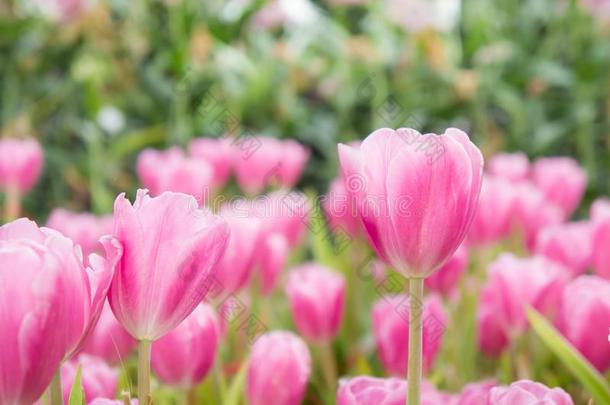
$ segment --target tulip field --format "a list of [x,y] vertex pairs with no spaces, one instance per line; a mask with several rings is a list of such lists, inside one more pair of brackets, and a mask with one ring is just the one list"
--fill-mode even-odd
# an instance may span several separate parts
[[209,0],[5,0],[0,11],[0,405],[196,405],[610,405],[610,23],[610,0]]

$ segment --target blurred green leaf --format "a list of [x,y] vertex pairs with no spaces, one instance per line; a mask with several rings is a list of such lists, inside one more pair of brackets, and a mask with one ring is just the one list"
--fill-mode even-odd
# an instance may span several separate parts
[[239,405],[242,397],[245,391],[245,386],[247,374],[248,366],[248,359],[245,359],[242,364],[237,374],[234,378],[230,386],[226,397],[223,405]]
[[82,384],[82,370],[79,364],[77,371],[74,381],[71,388],[69,398],[68,405],[85,405],[85,396]]

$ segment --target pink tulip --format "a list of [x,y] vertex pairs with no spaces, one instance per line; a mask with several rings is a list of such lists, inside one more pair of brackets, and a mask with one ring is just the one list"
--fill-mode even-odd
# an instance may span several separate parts
[[113,226],[113,220],[112,216],[97,217],[92,214],[83,212],[83,213],[72,212],[62,208],[54,208],[47,221],[47,226],[57,230],[66,236],[72,239],[76,244],[80,245],[85,255],[96,252],[100,249],[99,239],[104,235],[111,234]]
[[126,359],[136,346],[136,342],[116,319],[107,300],[97,324],[83,346],[82,351],[88,354],[102,358],[108,363],[113,365],[121,363]]
[[508,253],[502,255],[488,266],[488,278],[482,289],[477,316],[478,320],[479,343],[483,351],[490,355],[497,355],[508,346],[511,339],[525,330],[528,326],[525,307],[529,305],[553,317],[555,311],[558,307],[565,284],[569,276],[569,271],[559,264],[540,256],[528,258],[518,258]]
[[610,250],[606,247],[610,246],[610,200],[604,199],[598,199],[591,205],[592,239],[592,265],[597,275],[610,280]]
[[[407,370],[409,340],[407,339],[410,326],[410,316],[409,299],[404,295],[384,297],[375,303],[372,310],[372,322],[375,339],[381,362],[386,370],[393,375],[401,376],[405,374]],[[447,321],[447,316],[438,297],[434,295],[423,301],[423,363],[425,369],[430,369],[441,347],[442,337]]]
[[179,193],[166,192],[155,198],[148,197],[146,190],[139,190],[133,207],[122,193],[114,203],[115,236],[123,244],[124,254],[111,285],[109,299],[113,312],[123,327],[136,339],[154,341],[180,324],[205,297],[209,283],[209,278],[214,276],[216,264],[224,253],[230,231],[226,222],[205,209],[198,209],[197,201],[191,196]]
[[534,163],[533,176],[534,183],[544,194],[547,200],[554,203],[561,208],[564,214],[564,218],[570,217],[578,206],[583,196],[587,183],[587,176],[584,170],[574,159],[567,157],[540,158]]
[[249,216],[230,205],[226,205],[221,209],[220,216],[229,224],[230,234],[228,244],[224,255],[220,260],[217,266],[216,280],[222,287],[224,293],[233,293],[244,287],[250,278],[253,267],[255,263],[257,251],[256,250],[260,236],[261,220]]
[[513,220],[514,227],[520,231],[523,235],[525,244],[528,249],[533,250],[535,245],[536,239],[539,231],[547,226],[561,223],[564,219],[564,214],[561,208],[555,204],[547,200],[542,192],[530,183],[523,183],[514,188],[515,208]]
[[121,249],[117,242],[109,237],[104,237],[101,242],[106,251],[107,260],[93,254],[89,258],[92,267],[85,268],[80,250],[73,242],[56,231],[46,228],[38,228],[34,222],[22,218],[0,227],[0,325],[0,345],[4,354],[0,357],[0,404],[32,403],[38,399],[50,381],[61,360],[68,358],[78,351],[97,321],[115,266],[121,255]]
[[212,368],[216,356],[219,336],[218,321],[215,310],[207,304],[200,304],[184,321],[173,330],[152,344],[152,369],[163,383],[184,388],[192,388],[201,382]]
[[337,333],[343,317],[345,302],[345,279],[342,274],[336,272],[324,266],[311,262],[299,266],[290,272],[286,287],[286,293],[288,297],[294,321],[300,334],[311,341],[323,343],[331,341]]
[[0,187],[6,190],[11,188],[20,194],[24,194],[32,188],[37,181],[41,173],[43,165],[43,151],[39,143],[33,138],[20,139],[10,138],[2,138],[0,141]]
[[518,152],[516,153],[500,153],[493,156],[489,159],[488,169],[489,173],[495,176],[506,179],[508,181],[515,183],[527,180],[530,174],[530,163],[528,158],[524,153]]
[[279,181],[282,186],[287,188],[291,188],[295,186],[299,180],[310,156],[310,150],[294,140],[289,139],[283,141],[282,148],[282,161],[279,170]]
[[497,386],[497,383],[493,380],[487,380],[476,383],[472,383],[467,385],[463,388],[457,401],[455,405],[489,405],[489,396],[491,389]]
[[119,376],[119,370],[109,366],[102,360],[93,356],[81,355],[76,359],[63,363],[61,367],[61,378],[64,403],[68,403],[70,392],[76,376],[79,365],[81,368],[81,382],[87,403],[91,403],[92,400],[99,397],[114,397],[117,391]]
[[513,184],[503,178],[486,175],[483,180],[480,198],[478,204],[478,209],[474,217],[468,236],[468,241],[474,245],[482,245],[491,244],[508,237],[511,231],[511,223],[515,209],[515,188]]
[[610,0],[580,0],[579,2],[581,7],[588,12],[594,17],[599,20],[606,23],[610,20]]
[[535,250],[536,252],[562,264],[571,271],[573,276],[583,273],[591,265],[592,251],[592,227],[590,223],[585,221],[576,222],[554,225],[544,228],[538,235]]
[[155,196],[167,191],[184,193],[194,196],[200,204],[204,203],[209,196],[213,183],[214,169],[210,164],[199,159],[186,157],[183,151],[177,147],[173,147],[164,151],[149,149],[144,150],[138,157],[136,168],[139,177],[143,185],[150,190],[151,194]]
[[[88,404],[91,405],[123,405],[125,404],[124,400],[119,400],[103,398],[97,398],[95,399]],[[136,399],[131,399],[131,405],[138,405],[138,400]]]
[[450,295],[456,288],[465,270],[468,263],[468,249],[463,243],[456,251],[454,255],[436,272],[429,276],[425,281],[425,286],[429,289],[445,295]]
[[365,139],[359,149],[339,144],[339,155],[343,174],[347,182],[359,180],[361,186],[359,190],[354,189],[358,211],[370,242],[379,257],[406,277],[426,277],[439,267],[452,255],[464,238],[475,212],[481,183],[483,160],[480,152],[464,132],[450,127],[442,137],[433,134],[421,135],[414,130],[401,128],[396,131],[389,129],[377,130]]
[[305,343],[297,336],[290,332],[280,331],[274,331],[260,336],[253,345],[249,361],[247,375],[247,396],[249,405],[299,405],[303,400],[311,371],[311,356]]
[[286,264],[288,252],[288,243],[285,237],[277,233],[272,233],[265,238],[262,245],[260,259],[260,269],[261,289],[262,295],[269,295],[275,290],[281,273]]
[[566,337],[596,368],[602,372],[610,370],[610,343],[608,339],[608,328],[610,324],[610,281],[594,276],[585,275],[577,278],[568,284],[564,292],[558,322],[559,328]]
[[363,231],[359,216],[358,215],[357,208],[354,204],[355,200],[350,192],[350,187],[357,187],[354,191],[358,191],[359,183],[346,185],[342,176],[340,176],[331,183],[329,191],[323,202],[323,207],[328,218],[331,229],[336,232],[339,230],[345,233],[351,237],[356,237]]
[[569,395],[561,388],[555,388],[551,389],[539,383],[527,380],[521,380],[511,384],[510,386],[499,386],[491,389],[489,404],[492,405],[536,405],[540,404],[551,405],[574,405],[573,401]]
[[193,157],[204,161],[210,164],[213,168],[213,183],[215,188],[222,188],[227,182],[231,174],[232,166],[232,141],[226,137],[216,139],[212,138],[198,138],[191,141],[189,145],[189,154]]
[[256,136],[260,143],[258,148],[250,154],[245,155],[236,149],[233,162],[237,181],[241,189],[248,194],[253,195],[258,194],[264,191],[265,187],[278,178],[281,169],[283,158],[283,146],[281,141],[275,138],[260,136]]
[[[363,376],[340,380],[336,403],[338,405],[405,405],[407,398],[407,381],[396,378],[379,378]],[[424,383],[421,398],[421,405],[430,405],[451,404],[452,400],[450,396],[438,392],[434,387],[429,384]]]

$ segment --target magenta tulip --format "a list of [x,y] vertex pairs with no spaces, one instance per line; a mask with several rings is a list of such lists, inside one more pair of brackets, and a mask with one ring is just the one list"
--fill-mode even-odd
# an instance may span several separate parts
[[201,160],[211,165],[213,169],[213,174],[212,183],[215,188],[222,188],[227,182],[231,174],[232,168],[232,148],[238,145],[233,146],[231,141],[228,137],[218,138],[198,138],[191,141],[188,149],[191,156]]
[[345,302],[345,279],[342,274],[336,272],[324,266],[311,262],[299,266],[290,272],[285,290],[290,303],[291,310],[296,327],[300,334],[313,342],[322,343],[331,341],[337,333],[343,317]]
[[549,388],[542,384],[527,380],[521,380],[511,384],[510,386],[499,386],[491,389],[489,397],[489,405],[536,405],[540,404],[551,405],[575,405],[570,396],[562,388]]
[[123,244],[124,253],[109,291],[109,301],[116,318],[132,336],[139,340],[154,341],[174,328],[188,316],[205,297],[210,277],[214,277],[217,263],[224,253],[229,235],[227,222],[205,209],[199,209],[195,199],[185,194],[166,192],[155,198],[148,197],[146,190],[138,190],[136,200],[132,206],[122,193],[117,197],[114,207],[115,226],[114,235]]
[[608,335],[610,322],[610,282],[595,276],[584,275],[577,278],[567,285],[564,291],[558,323],[560,329],[565,336],[596,368],[602,372],[610,370],[610,344]]
[[278,173],[278,181],[283,187],[290,188],[294,187],[299,180],[310,156],[310,150],[299,143],[299,142],[289,139],[282,142],[282,157]]
[[534,183],[544,194],[547,200],[554,203],[562,209],[565,218],[569,218],[578,206],[583,196],[587,183],[587,176],[584,170],[574,159],[567,157],[540,158],[534,163],[533,176]]
[[468,249],[463,243],[456,251],[452,257],[437,271],[428,277],[425,281],[425,286],[429,289],[445,295],[450,295],[455,291],[468,263]]
[[170,385],[189,389],[200,383],[210,371],[215,361],[219,337],[218,320],[215,310],[207,304],[200,304],[184,321],[173,330],[154,342],[152,346],[152,369],[162,382]]
[[275,289],[282,271],[286,264],[288,253],[288,243],[285,237],[277,233],[274,233],[267,236],[262,243],[259,267],[260,271],[261,289],[262,294],[266,296],[270,295]]
[[528,326],[525,307],[529,305],[546,314],[551,318],[555,316],[566,283],[570,275],[569,271],[561,265],[541,256],[529,258],[518,258],[511,254],[503,254],[488,266],[488,278],[482,289],[480,299],[477,317],[478,321],[479,341],[482,351],[490,355],[498,355],[508,346],[512,338],[523,332]]
[[122,363],[134,349],[137,343],[131,335],[123,328],[114,315],[108,302],[106,301],[99,319],[95,327],[83,346],[82,352],[104,359],[108,363],[113,365]]
[[247,396],[249,405],[298,405],[303,401],[311,370],[311,356],[305,343],[297,336],[292,333],[283,331],[274,331],[260,336],[253,345],[249,361],[247,375]]
[[113,229],[113,220],[112,216],[98,217],[92,214],[84,212],[80,213],[74,212],[61,208],[55,208],[51,213],[47,221],[47,226],[59,231],[66,236],[70,238],[81,247],[85,255],[99,251],[101,247],[98,240],[104,235],[111,234]]
[[528,158],[524,153],[519,152],[515,153],[500,153],[493,156],[489,159],[488,170],[490,174],[507,180],[508,181],[515,183],[527,180],[530,174],[530,163]]
[[[407,370],[409,340],[407,338],[410,327],[410,317],[409,298],[402,295],[382,297],[374,305],[372,311],[372,327],[381,363],[388,372],[397,376],[403,376]],[[443,335],[447,321],[447,316],[438,297],[434,295],[426,299],[423,303],[423,363],[426,370],[430,369],[440,349]]]
[[11,188],[20,194],[25,193],[31,189],[37,181],[41,173],[43,165],[43,151],[39,143],[33,138],[20,139],[10,138],[2,138],[0,141],[0,187],[6,190]]
[[489,405],[489,397],[491,389],[497,386],[497,383],[493,380],[486,380],[476,383],[472,383],[467,385],[463,388],[455,405]]
[[[360,376],[341,380],[338,388],[336,405],[404,405],[407,400],[407,381],[396,378],[378,378],[366,376]],[[422,391],[421,404],[426,405],[452,404],[454,400],[452,396],[439,392],[430,384],[424,383]]]
[[549,226],[538,233],[535,251],[536,252],[562,264],[571,271],[573,276],[581,274],[590,266],[592,257],[592,226],[589,222],[583,221],[575,222]]
[[597,275],[610,280],[610,249],[607,248],[610,246],[610,201],[605,199],[598,199],[592,204],[591,211],[592,233],[592,265]]
[[61,367],[61,372],[62,390],[64,403],[68,403],[70,392],[76,376],[79,365],[81,369],[81,382],[87,403],[91,403],[95,398],[102,397],[114,397],[117,391],[119,376],[119,370],[109,366],[102,360],[93,356],[81,355],[76,359],[63,363]]
[[3,354],[0,358],[0,404],[32,403],[39,398],[63,359],[68,358],[78,351],[97,321],[117,262],[121,255],[121,248],[117,241],[105,236],[101,241],[106,251],[106,259],[96,255],[89,256],[91,267],[85,268],[79,248],[73,242],[56,231],[46,228],[38,228],[34,222],[22,218],[0,227],[0,325],[0,345],[3,349]]

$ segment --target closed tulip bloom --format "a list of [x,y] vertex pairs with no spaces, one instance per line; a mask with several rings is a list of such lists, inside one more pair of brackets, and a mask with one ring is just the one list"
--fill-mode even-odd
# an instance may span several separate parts
[[100,397],[114,397],[117,390],[120,370],[109,366],[101,359],[91,356],[85,355],[81,355],[76,359],[63,363],[61,367],[61,372],[62,390],[64,403],[68,403],[70,392],[80,365],[81,369],[81,382],[87,403],[91,403],[93,399]]
[[[405,405],[407,398],[407,384],[406,380],[395,378],[380,378],[365,376],[360,376],[347,379],[342,379],[339,384],[336,401],[336,405]],[[428,405],[451,404],[453,400],[451,397],[439,392],[430,384],[424,383],[421,398],[421,405]]]
[[311,262],[297,267],[290,272],[286,286],[286,290],[295,324],[300,334],[311,341],[321,343],[331,341],[338,331],[343,317],[345,302],[345,279],[342,274],[336,272],[324,266]]
[[162,382],[174,386],[185,388],[191,388],[200,383],[210,371],[214,363],[217,351],[219,335],[218,320],[214,309],[206,304],[200,304],[184,321],[173,330],[152,344],[152,369]]
[[587,221],[576,222],[553,225],[543,229],[538,235],[535,250],[536,252],[564,265],[575,276],[584,272],[591,265],[592,251],[592,225]]
[[584,275],[577,278],[567,285],[564,291],[558,323],[559,328],[565,336],[599,371],[604,372],[610,370],[610,345],[608,341],[608,325],[610,325],[610,282],[595,276]]
[[238,184],[243,191],[251,196],[263,192],[268,185],[277,180],[281,169],[283,158],[283,146],[281,141],[275,138],[263,136],[257,136],[256,138],[259,142],[256,149],[245,156],[239,147],[234,149],[233,163]]
[[137,343],[121,325],[117,320],[111,309],[110,304],[106,300],[103,310],[95,327],[83,346],[82,352],[101,358],[109,364],[114,365],[120,363],[128,357],[135,347]]
[[138,157],[136,169],[141,182],[155,196],[167,191],[184,193],[194,196],[201,205],[208,197],[213,184],[213,169],[210,164],[199,159],[186,157],[183,151],[177,147],[173,147],[164,151],[149,149],[144,150]]
[[564,214],[564,218],[570,217],[576,209],[580,203],[584,194],[587,184],[587,176],[584,170],[574,159],[567,157],[540,158],[534,163],[533,174],[533,180],[536,185],[544,194],[547,200],[554,203],[561,208]]
[[92,214],[84,212],[80,213],[74,212],[61,208],[54,208],[47,221],[47,226],[59,231],[66,236],[70,238],[81,247],[85,255],[98,251],[101,247],[98,240],[104,235],[112,234],[113,224],[113,220],[112,216],[98,217]]
[[477,211],[472,222],[468,236],[468,241],[474,245],[486,245],[494,243],[509,236],[511,229],[511,223],[515,209],[515,188],[513,184],[503,178],[486,175],[484,177]]
[[213,169],[213,177],[212,182],[215,188],[221,188],[228,182],[232,169],[232,148],[237,146],[232,145],[232,141],[226,137],[221,138],[198,138],[191,141],[188,149],[190,156],[201,160],[211,165]]
[[342,172],[348,182],[356,177],[361,183],[359,191],[354,190],[361,219],[370,242],[379,257],[406,277],[424,278],[429,275],[451,257],[464,238],[476,210],[482,175],[483,159],[480,152],[464,132],[453,128],[448,129],[443,136],[431,134],[421,135],[414,130],[402,128],[395,131],[390,129],[380,129],[368,136],[358,149],[339,144],[339,153]]
[[12,188],[19,193],[22,194],[30,190],[37,181],[41,173],[43,165],[43,151],[39,143],[33,138],[20,139],[10,138],[2,138],[0,141],[0,187],[7,189]]
[[275,289],[282,271],[286,264],[289,248],[288,243],[285,237],[277,233],[274,233],[267,236],[263,242],[262,247],[259,264],[261,284],[261,291],[263,295],[270,295]]
[[[372,326],[377,348],[381,362],[387,372],[400,377],[405,374],[407,370],[408,350],[409,342],[407,338],[410,325],[409,300],[405,295],[382,297],[374,305],[372,311]],[[424,369],[430,369],[440,349],[443,335],[447,321],[447,316],[438,297],[434,295],[423,301],[423,361]]]
[[468,249],[463,243],[456,251],[452,257],[436,272],[434,273],[425,280],[425,286],[431,290],[445,295],[449,295],[455,291],[464,272],[468,263]]
[[278,176],[278,181],[283,187],[290,188],[297,184],[308,161],[310,156],[310,152],[309,149],[294,140],[289,139],[282,142],[282,158],[279,169]]
[[523,332],[528,326],[525,309],[528,304],[553,318],[561,300],[562,293],[569,276],[569,271],[559,264],[541,256],[537,256],[529,258],[518,258],[511,254],[503,254],[488,266],[488,278],[482,289],[477,316],[480,346],[485,353],[491,355],[498,355],[507,347],[513,337]]
[[70,240],[54,230],[38,227],[35,223],[26,219],[20,219],[0,227],[0,325],[0,344],[4,353],[0,358],[0,404],[32,403],[40,397],[62,360],[71,356],[79,349],[98,319],[116,263],[121,254],[120,244],[108,237],[101,241],[106,250],[107,259],[94,255],[90,256],[91,267],[85,268],[80,251]]
[[463,388],[457,401],[455,405],[489,405],[489,396],[491,389],[497,386],[497,383],[493,380],[486,380],[480,382],[468,384]]
[[515,183],[527,180],[530,175],[530,163],[528,158],[524,153],[519,152],[515,153],[500,153],[495,155],[490,158],[487,167],[490,174],[507,180],[508,181]]
[[336,232],[340,231],[352,237],[356,237],[363,231],[359,216],[358,215],[357,208],[354,203],[355,199],[349,191],[349,187],[354,187],[359,188],[358,183],[345,185],[344,177],[340,176],[332,182],[330,186],[329,191],[323,202],[323,207],[328,218],[331,229]]
[[596,274],[599,276],[610,280],[610,249],[606,248],[610,245],[610,201],[605,199],[598,199],[592,204],[591,211],[592,233],[592,265]]
[[123,245],[124,253],[112,283],[108,296],[113,312],[123,327],[137,340],[153,341],[173,329],[189,315],[204,298],[209,286],[209,278],[214,276],[217,263],[224,253],[230,231],[226,222],[205,209],[199,209],[195,199],[185,194],[166,192],[155,198],[148,197],[146,190],[138,190],[135,202],[132,206],[122,193],[118,196],[114,204],[115,236]]
[[488,405],[536,405],[540,404],[551,405],[573,405],[574,403],[570,396],[561,388],[549,388],[542,384],[528,380],[521,380],[511,384],[510,386],[499,386],[491,389]]
[[260,336],[253,345],[250,356],[247,373],[247,396],[249,405],[297,405],[302,403],[311,372],[311,356],[305,343],[297,336],[291,332],[275,331]]

